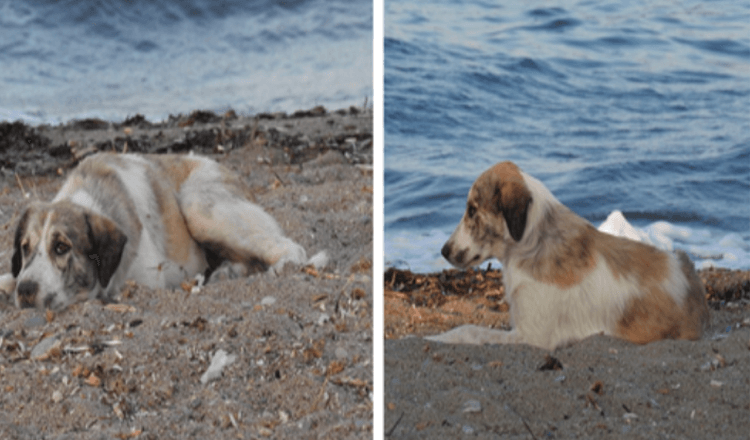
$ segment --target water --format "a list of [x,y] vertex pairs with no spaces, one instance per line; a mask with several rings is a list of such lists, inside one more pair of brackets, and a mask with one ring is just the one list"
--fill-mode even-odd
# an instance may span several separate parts
[[140,112],[152,121],[164,120],[169,114],[186,113],[198,109],[221,111],[231,108],[243,114],[278,111],[288,112],[323,105],[332,110],[372,101],[372,2],[368,0],[304,0],[294,1],[190,0],[78,1],[68,0],[24,1],[0,0],[0,120],[24,120],[30,123],[57,123],[75,118],[94,117],[118,121]]
[[474,179],[494,162],[509,159],[544,182],[562,202],[599,227],[611,212],[619,209],[642,236],[663,248],[683,248],[700,265],[750,269],[750,5],[746,2],[655,1],[609,2],[566,0],[562,1],[500,2],[438,0],[426,8],[419,0],[385,1],[385,265],[431,272],[449,267],[438,252],[462,216],[467,192]]

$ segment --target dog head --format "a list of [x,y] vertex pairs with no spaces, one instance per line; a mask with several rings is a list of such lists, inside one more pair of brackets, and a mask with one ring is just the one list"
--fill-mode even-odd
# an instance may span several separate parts
[[442,249],[441,254],[453,265],[462,268],[477,265],[492,257],[502,258],[508,245],[521,240],[526,228],[528,210],[532,199],[532,195],[519,168],[511,162],[502,162],[494,166],[479,176],[469,191],[466,210],[460,223]]
[[24,211],[16,229],[12,262],[12,273],[16,280],[14,299],[16,306],[55,310],[63,308],[81,296],[88,297],[106,287],[119,264],[127,238],[112,220],[68,202],[33,204]]

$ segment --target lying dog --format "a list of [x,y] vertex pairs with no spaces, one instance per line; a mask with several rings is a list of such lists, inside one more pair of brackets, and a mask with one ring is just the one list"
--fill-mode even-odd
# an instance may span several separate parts
[[689,258],[683,253],[672,255],[645,244],[603,233],[560,203],[540,181],[524,173],[514,163],[502,162],[484,172],[475,182],[469,192],[466,211],[459,225],[442,249],[443,256],[459,269],[477,265],[494,256],[502,262],[506,301],[509,305],[513,331],[504,331],[466,325],[427,339],[449,343],[524,343],[548,349],[601,333],[641,344],[665,338],[698,340],[709,319],[704,289]]
[[[77,300],[99,298],[106,302],[112,300],[127,279],[154,288],[178,287],[182,281],[223,265],[220,270],[242,276],[253,270],[278,270],[287,263],[308,263],[305,250],[285,235],[272,217],[248,199],[249,194],[238,177],[213,160],[197,156],[113,154],[96,154],[86,159],[73,171],[51,203],[32,203],[21,215],[15,234],[11,277],[3,276],[5,288],[12,292],[16,306],[58,310]],[[322,252],[308,261],[319,265],[326,265],[326,255]]]

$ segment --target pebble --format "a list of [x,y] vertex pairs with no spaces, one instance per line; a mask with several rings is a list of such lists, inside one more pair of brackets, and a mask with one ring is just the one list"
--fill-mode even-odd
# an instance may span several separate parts
[[465,413],[478,413],[482,411],[482,407],[481,402],[477,401],[479,400],[472,399],[465,402],[464,403],[462,408],[462,412]]
[[330,319],[329,315],[325,314],[321,314],[317,322],[321,326],[328,322]]
[[32,350],[30,356],[32,360],[41,360],[47,358],[49,355],[50,350],[59,347],[60,343],[55,336],[49,336],[37,344]]
[[24,326],[27,327],[34,327],[46,324],[47,321],[45,317],[41,315],[35,315],[25,321]]
[[220,349],[213,356],[209,367],[201,377],[201,383],[205,384],[212,380],[219,378],[221,376],[223,368],[229,365],[235,361],[237,357],[236,355],[228,355],[226,351]]
[[52,401],[55,403],[59,403],[63,398],[63,394],[59,391],[54,391],[52,395]]
[[269,296],[265,296],[261,301],[261,305],[264,306],[269,306],[274,304],[277,300],[275,297]]
[[335,350],[335,355],[337,359],[344,359],[348,357],[348,353],[344,348],[338,347]]

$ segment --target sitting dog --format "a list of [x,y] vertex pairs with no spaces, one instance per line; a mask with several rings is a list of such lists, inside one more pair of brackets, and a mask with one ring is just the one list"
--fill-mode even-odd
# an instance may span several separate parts
[[540,181],[523,172],[512,162],[503,162],[494,166],[479,176],[469,191],[466,210],[460,223],[442,249],[442,256],[459,268],[478,265],[493,256],[502,262],[506,301],[509,305],[512,331],[505,331],[466,325],[427,339],[449,343],[485,344],[524,343],[550,350],[600,332],[640,344],[667,338],[696,340],[700,337],[709,317],[704,288],[686,254],[679,252],[676,256],[639,242],[603,233],[560,203]]
[[326,265],[327,257],[323,251],[308,261],[304,248],[285,236],[272,217],[248,199],[249,193],[237,176],[216,162],[205,157],[174,155],[144,155],[104,153],[86,158],[71,174],[53,200],[48,203],[33,202],[21,215],[15,232],[12,275],[2,277],[5,290],[12,291],[16,306],[58,310],[77,300],[98,298],[108,303],[116,296],[127,279],[154,288],[170,288],[178,286],[184,280],[217,268],[235,275],[245,275],[254,270],[279,270],[287,263]]

